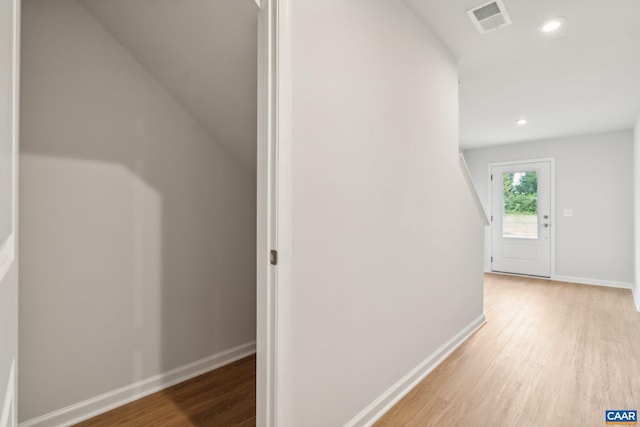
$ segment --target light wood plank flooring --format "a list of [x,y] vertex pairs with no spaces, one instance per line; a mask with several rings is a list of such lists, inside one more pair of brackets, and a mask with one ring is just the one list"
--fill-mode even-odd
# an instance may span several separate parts
[[255,385],[255,356],[251,356],[151,395],[76,425],[83,427],[106,427],[117,426],[164,427],[217,426],[221,427],[232,426],[255,426],[255,402],[256,398]]
[[[485,311],[487,323],[379,421],[376,426],[513,427],[573,427],[604,426],[604,409],[640,409],[640,313],[636,313],[630,291],[509,276],[487,275],[485,281]],[[221,426],[255,426],[255,357],[250,357],[114,410],[77,425],[98,427],[117,426]]]
[[608,409],[640,409],[640,314],[636,310],[629,290],[607,288],[509,276],[485,275],[485,311],[487,323],[383,417],[376,426],[515,427],[574,427],[605,426],[604,411]]

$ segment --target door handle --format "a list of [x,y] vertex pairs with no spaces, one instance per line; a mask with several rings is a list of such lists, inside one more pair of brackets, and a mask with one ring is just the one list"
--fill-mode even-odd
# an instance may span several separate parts
[[541,224],[539,225],[546,228],[549,227],[549,223],[542,223],[544,224]]

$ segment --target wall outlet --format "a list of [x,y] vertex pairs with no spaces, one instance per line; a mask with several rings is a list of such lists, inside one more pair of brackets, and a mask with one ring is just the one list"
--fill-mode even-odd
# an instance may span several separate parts
[[573,210],[571,209],[564,209],[563,212],[563,216],[566,217],[572,217],[573,215]]

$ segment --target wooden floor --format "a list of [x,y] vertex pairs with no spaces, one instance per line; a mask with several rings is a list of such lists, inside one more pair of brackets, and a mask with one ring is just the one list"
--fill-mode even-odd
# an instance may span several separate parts
[[214,426],[218,427],[237,426],[255,426],[255,402],[256,398],[255,385],[255,356],[251,356],[190,380],[153,394],[76,425],[79,426],[109,427],[116,426],[165,427]]
[[535,426],[546,427],[584,427],[605,425],[604,413],[606,409],[640,409],[640,314],[635,309],[630,291],[626,290],[487,274],[485,281],[485,311],[487,323],[382,418],[376,426],[519,427]]
[[[609,409],[640,409],[640,313],[636,312],[630,292],[625,290],[488,274],[485,281],[485,311],[487,323],[382,418],[376,426],[513,427],[577,427],[604,426],[604,410]],[[250,357],[152,395],[82,423],[78,426],[255,426],[255,357]]]

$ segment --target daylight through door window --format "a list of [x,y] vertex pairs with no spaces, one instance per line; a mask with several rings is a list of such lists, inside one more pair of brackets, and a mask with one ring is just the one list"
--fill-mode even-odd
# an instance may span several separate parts
[[503,174],[503,237],[520,238],[538,238],[537,218],[538,208],[538,186],[537,181],[538,177],[536,171],[523,171]]

